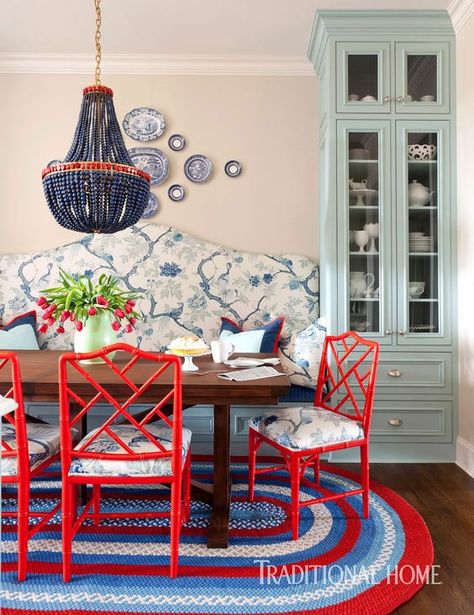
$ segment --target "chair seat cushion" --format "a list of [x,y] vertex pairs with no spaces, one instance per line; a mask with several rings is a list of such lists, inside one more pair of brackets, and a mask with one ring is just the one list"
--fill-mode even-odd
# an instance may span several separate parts
[[249,422],[250,427],[280,445],[291,450],[305,450],[312,449],[327,445],[362,439],[364,435],[362,425],[358,422],[324,409],[320,409],[309,407],[296,407],[284,408],[269,412],[253,417]]
[[[144,459],[134,461],[73,458],[68,475],[83,474],[98,476],[165,476],[171,474],[171,458]],[[157,452],[157,447],[145,437],[141,431],[132,425],[115,425],[109,428],[115,434],[132,450],[136,453]],[[88,452],[101,452],[111,454],[122,454],[128,452],[110,437],[106,432],[102,432],[87,449]],[[172,430],[167,425],[158,423],[147,426],[147,429],[167,451],[172,449]],[[183,465],[190,446],[192,431],[183,426],[182,435],[182,459]],[[74,449],[77,450],[97,432],[99,428],[88,433]]]
[[[41,464],[47,459],[57,454],[60,449],[60,427],[54,425],[35,423],[26,423],[29,454],[30,469],[33,470]],[[2,457],[0,460],[0,476],[12,476],[17,474],[17,457]],[[2,438],[12,449],[16,449],[17,445],[15,430],[13,426],[8,424],[2,424]]]

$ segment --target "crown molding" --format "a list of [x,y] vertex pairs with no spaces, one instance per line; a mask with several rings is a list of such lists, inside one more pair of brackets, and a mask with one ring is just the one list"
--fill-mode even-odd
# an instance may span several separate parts
[[447,9],[452,21],[454,30],[457,35],[474,13],[474,0],[453,0],[449,5]]
[[[294,55],[281,56],[263,55],[179,55],[109,54],[103,58],[101,66],[103,74],[142,75],[204,75],[227,76],[314,76],[314,68],[306,57]],[[93,54],[10,53],[0,53],[0,73],[61,74],[88,74],[93,76],[95,62]]]

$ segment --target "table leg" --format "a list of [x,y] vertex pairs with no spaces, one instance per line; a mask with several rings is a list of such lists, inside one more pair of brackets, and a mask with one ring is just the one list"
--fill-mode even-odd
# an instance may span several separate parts
[[229,523],[231,495],[230,464],[230,404],[214,405],[214,470],[213,503],[208,539],[208,548],[224,548],[228,547]]

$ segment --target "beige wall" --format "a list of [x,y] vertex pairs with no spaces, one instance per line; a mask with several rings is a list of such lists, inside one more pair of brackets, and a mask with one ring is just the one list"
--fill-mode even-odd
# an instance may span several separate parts
[[[159,109],[168,121],[164,136],[148,145],[158,147],[169,155],[171,171],[166,183],[154,189],[161,205],[160,213],[152,221],[172,225],[201,237],[233,248],[257,252],[292,252],[318,258],[318,235],[317,86],[315,77],[252,77],[144,76],[114,76],[103,80],[115,90],[116,111],[120,122],[126,112],[137,106],[149,106]],[[83,87],[92,81],[87,76],[19,75],[0,75],[0,114],[2,126],[0,176],[1,194],[0,247],[1,252],[28,252],[54,246],[76,239],[78,235],[58,226],[48,211],[42,191],[41,170],[49,160],[64,157],[71,143],[80,105]],[[195,185],[185,179],[182,167],[185,159],[194,152],[209,155],[215,166],[215,175],[206,185]],[[229,179],[222,170],[225,162],[233,157],[243,162],[244,172],[239,178]],[[170,183],[183,183],[187,191],[186,200],[173,204],[166,195]],[[182,133],[187,139],[187,147],[180,153],[168,149],[167,137],[174,132]],[[127,138],[127,147],[142,145]]]
[[474,55],[474,15],[457,36],[457,90],[458,112],[458,247],[459,273],[459,332],[460,424],[457,451],[458,463],[474,476],[474,330],[473,321],[474,291],[474,204],[473,181],[474,157],[474,81],[472,71],[472,59]]

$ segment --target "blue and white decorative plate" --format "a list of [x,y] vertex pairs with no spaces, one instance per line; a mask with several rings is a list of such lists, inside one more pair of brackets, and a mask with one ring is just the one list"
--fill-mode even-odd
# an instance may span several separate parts
[[150,148],[145,147],[141,148],[133,148],[128,150],[133,163],[136,167],[148,173],[151,177],[151,185],[158,185],[164,182],[168,176],[169,166],[169,162],[167,156],[160,150],[156,148]]
[[158,212],[159,208],[159,203],[157,198],[154,193],[150,192],[148,202],[141,219],[146,219],[152,217]]
[[153,140],[159,137],[164,132],[166,125],[164,117],[161,113],[154,109],[143,107],[134,109],[126,114],[123,123],[123,127],[127,135],[132,138],[139,141],[145,142]]
[[183,199],[185,195],[185,190],[183,186],[178,184],[171,185],[168,191],[168,195],[171,200],[177,202],[183,200]]
[[242,166],[240,162],[236,160],[229,160],[225,165],[225,173],[230,177],[236,177],[240,175],[242,171]]
[[198,183],[207,181],[210,177],[212,173],[212,163],[206,156],[199,154],[191,156],[187,159],[184,165],[184,171],[187,178],[192,181]]
[[174,134],[169,137],[168,143],[169,147],[174,151],[178,151],[182,150],[185,146],[186,142],[184,137],[182,135],[178,134]]

